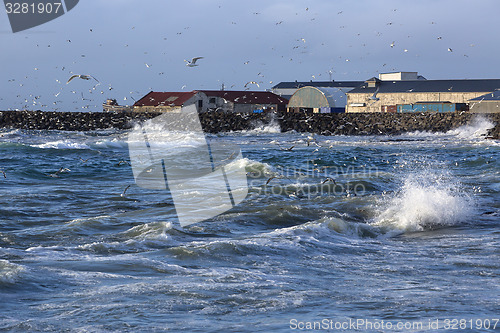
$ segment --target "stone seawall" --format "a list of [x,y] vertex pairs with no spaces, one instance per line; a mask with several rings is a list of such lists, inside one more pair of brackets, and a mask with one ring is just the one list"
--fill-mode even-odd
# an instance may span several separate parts
[[[386,134],[390,135],[416,131],[445,132],[473,122],[475,118],[484,117],[497,125],[489,132],[488,136],[500,140],[500,113],[490,114],[475,114],[466,112],[448,113],[380,113],[317,114],[301,113],[251,114],[231,114],[215,112],[200,114],[200,120],[205,131],[209,133],[214,133],[231,131],[248,130],[271,124],[278,124],[283,132],[294,130],[298,132],[308,132],[329,135],[373,135]],[[134,123],[141,122],[157,116],[161,113],[106,112],[54,112],[32,111],[0,111],[0,127],[25,129],[83,131],[109,128],[126,129],[132,128]]]

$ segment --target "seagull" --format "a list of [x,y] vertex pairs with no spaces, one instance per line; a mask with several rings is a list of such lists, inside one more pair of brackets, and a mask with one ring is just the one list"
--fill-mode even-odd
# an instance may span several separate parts
[[328,177],[321,183],[322,185],[328,182],[333,182],[331,183],[336,184],[336,182],[333,178],[329,177]]
[[395,41],[393,41],[390,45],[390,46],[392,49],[395,45]]
[[450,48],[448,48],[449,53],[450,52],[452,52],[454,51]]
[[3,175],[5,179],[6,178],[7,178],[5,171],[1,170],[0,171]]
[[60,173],[72,171],[69,169],[61,167],[59,170],[52,174],[46,174],[47,176],[55,178],[58,178]]
[[130,187],[132,185],[128,185],[125,189],[121,194],[121,197],[125,197],[126,193],[126,192]]
[[96,79],[96,78],[91,75],[87,75],[75,74],[68,79],[67,84],[69,84],[74,78],[78,78],[86,80],[94,79],[95,80],[98,82],[100,81]]
[[270,177],[268,180],[267,180],[265,185],[268,185],[270,181],[274,179],[274,178],[278,178],[275,176]]
[[311,142],[312,142],[318,146],[320,145],[317,142],[316,138],[313,138],[315,137],[311,135],[311,137],[310,135],[307,139],[307,146],[310,146]]
[[202,57],[195,57],[190,60],[192,61],[184,60],[187,64],[186,65],[186,66],[191,67],[199,66],[196,64],[197,60],[202,59],[204,58]]
[[253,84],[257,86],[258,87],[260,87],[258,83],[254,81],[250,81],[248,82],[244,85],[245,89],[249,84]]
[[281,150],[286,151],[292,151],[295,146],[294,144],[293,146],[292,146],[288,148],[281,148]]
[[371,100],[376,101],[381,100],[377,97],[376,96],[379,90],[379,87],[377,87],[377,88],[373,95],[368,98]]

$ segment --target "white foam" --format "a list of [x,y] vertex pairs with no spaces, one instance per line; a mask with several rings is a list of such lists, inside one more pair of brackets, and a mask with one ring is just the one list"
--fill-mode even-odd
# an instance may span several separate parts
[[272,119],[269,123],[265,124],[261,123],[260,121],[254,124],[255,126],[253,129],[249,130],[240,131],[241,133],[246,134],[266,134],[281,133],[281,128],[278,121],[276,120],[274,115],[272,115]]
[[118,138],[115,138],[111,140],[99,140],[95,142],[92,146],[94,146],[94,145],[98,148],[110,148],[127,149],[128,146],[126,141],[122,140]]
[[175,246],[180,244],[167,232],[174,227],[171,222],[154,222],[135,226],[119,235],[125,239],[125,240],[118,242],[94,242],[76,247],[80,250],[86,250],[99,252],[118,251],[127,251],[131,249],[156,247],[157,246]]
[[4,260],[0,260],[0,284],[15,284],[21,275],[26,269],[24,266],[19,265],[11,263],[8,261]]
[[245,158],[235,160],[228,164],[228,167],[242,168],[244,167],[247,172],[252,174],[252,178],[257,178],[266,177],[273,174],[272,168],[269,164],[260,162],[246,158]]
[[75,142],[68,140],[58,140],[56,141],[50,141],[45,143],[32,145],[31,146],[36,148],[49,149],[90,149],[90,148],[87,144],[80,142]]
[[259,126],[253,129],[248,131],[243,131],[246,133],[251,134],[270,133],[281,133],[281,129],[279,124],[278,123],[273,121],[269,124],[261,126]]
[[493,128],[496,125],[492,122],[484,117],[480,116],[473,119],[471,123],[460,127],[456,129],[448,131],[447,134],[456,136],[463,139],[480,138],[486,136],[489,129]]
[[425,172],[407,175],[407,176],[401,189],[388,198],[381,206],[374,221],[370,224],[374,226],[381,227],[385,232],[396,231],[407,232],[428,230],[446,226],[450,226],[467,220],[471,215],[474,209],[474,204],[472,199],[460,189],[460,185],[455,183],[448,176],[434,175]]

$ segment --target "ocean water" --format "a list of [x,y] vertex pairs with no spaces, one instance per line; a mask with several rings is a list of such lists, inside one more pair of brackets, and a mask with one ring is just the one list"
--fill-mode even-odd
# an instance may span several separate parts
[[443,332],[458,327],[462,331],[491,331],[500,316],[500,142],[483,139],[490,122],[481,120],[445,134],[413,133],[397,136],[322,136],[305,133],[280,133],[276,124],[249,131],[208,136],[210,142],[230,142],[241,147],[244,159],[234,162],[247,169],[249,194],[237,207],[207,221],[180,228],[169,192],[145,189],[135,185],[129,159],[127,132],[113,129],[89,132],[0,130],[0,183],[0,331],[153,332],[266,332],[317,331]]

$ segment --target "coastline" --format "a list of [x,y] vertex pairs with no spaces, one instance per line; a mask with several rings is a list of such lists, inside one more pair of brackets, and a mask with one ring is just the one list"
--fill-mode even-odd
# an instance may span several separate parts
[[[294,131],[328,135],[396,135],[408,132],[422,131],[435,132],[446,132],[470,123],[477,118],[484,118],[494,123],[495,127],[490,130],[487,137],[493,139],[500,139],[500,113],[492,113],[488,114],[464,112],[446,113],[334,113],[330,114],[292,113],[282,113],[248,114],[212,112],[200,114],[200,121],[205,132],[210,133],[250,130],[271,124],[279,125],[282,132]],[[62,112],[34,111],[0,111],[0,128],[14,128],[19,129],[42,130],[85,131],[110,128],[123,129],[130,129],[136,123],[151,119],[162,113],[156,112]]]

